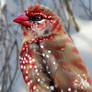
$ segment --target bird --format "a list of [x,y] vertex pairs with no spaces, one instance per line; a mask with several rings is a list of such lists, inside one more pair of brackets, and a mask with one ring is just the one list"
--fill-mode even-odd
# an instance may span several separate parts
[[60,20],[59,16],[58,16],[49,8],[43,5],[37,4],[33,5],[30,5],[24,12],[24,13],[18,16],[13,19],[14,22],[20,24],[23,36],[23,40],[22,45],[20,50],[20,54],[19,58],[20,62],[20,69],[22,73],[24,80],[29,89],[29,92],[92,92],[92,81],[89,73],[85,63],[81,56],[80,56],[78,51],[76,47],[64,28],[62,23]]

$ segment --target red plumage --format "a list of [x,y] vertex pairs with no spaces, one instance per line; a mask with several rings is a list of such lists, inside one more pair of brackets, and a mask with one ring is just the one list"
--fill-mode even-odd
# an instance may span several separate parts
[[92,83],[87,69],[82,59],[79,55],[79,54],[72,41],[68,36],[64,30],[64,29],[60,21],[59,17],[55,14],[48,8],[42,5],[36,4],[37,5],[30,6],[25,10],[24,14],[21,15],[14,19],[14,22],[21,24],[22,28],[23,36],[23,42],[22,47],[20,51],[20,68],[22,72],[24,79],[29,88],[29,91],[32,92],[92,92]]

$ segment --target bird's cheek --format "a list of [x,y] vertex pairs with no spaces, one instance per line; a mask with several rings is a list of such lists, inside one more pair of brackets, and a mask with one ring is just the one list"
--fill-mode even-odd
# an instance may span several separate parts
[[37,24],[37,29],[40,29],[42,31],[44,28],[44,24],[42,22],[41,24]]

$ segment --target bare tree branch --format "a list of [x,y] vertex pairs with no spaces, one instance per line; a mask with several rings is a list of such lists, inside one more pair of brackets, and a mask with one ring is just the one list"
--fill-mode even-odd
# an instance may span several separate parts
[[76,21],[72,11],[68,2],[68,0],[64,0],[64,1],[67,11],[69,14],[73,24],[77,32],[79,32],[79,27]]
[[18,69],[18,61],[19,53],[18,44],[17,40],[15,40],[16,52],[17,56],[16,54],[16,59],[17,63],[16,61],[16,66],[14,74],[10,82],[10,84],[7,90],[7,92],[9,92],[11,89],[13,84],[16,77],[16,76]]
[[57,11],[57,13],[61,18],[60,10],[60,9],[61,8],[57,7],[56,2],[56,0],[52,0],[54,7]]
[[23,0],[20,0],[20,11],[23,12],[24,12],[24,4]]
[[86,6],[82,0],[80,0],[80,2],[85,13],[91,21],[92,19],[92,12],[91,8],[92,4],[91,2],[92,2],[91,0],[87,1],[89,2],[89,7]]

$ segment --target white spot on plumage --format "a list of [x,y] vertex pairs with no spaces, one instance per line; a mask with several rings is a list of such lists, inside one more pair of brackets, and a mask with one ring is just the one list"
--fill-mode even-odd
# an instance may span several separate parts
[[26,69],[26,66],[24,66],[24,69]]
[[25,50],[25,48],[22,49]]
[[26,74],[28,74],[28,71],[26,71]]
[[46,64],[46,62],[43,58],[43,63]]
[[33,38],[32,41],[34,40]]
[[48,75],[49,74],[52,72],[48,71]]
[[48,50],[48,53],[51,53],[51,50]]
[[45,53],[42,53],[43,58],[45,55]]
[[25,56],[28,56],[28,54],[25,54]]
[[25,62],[26,60],[26,58],[24,57]]
[[23,61],[23,64],[25,64],[25,61]]
[[49,55],[46,55],[47,58],[49,58]]
[[27,59],[26,62],[27,63],[28,63]]
[[35,72],[38,72],[38,69],[35,69]]
[[35,74],[39,76],[39,73]]
[[70,92],[71,90],[71,88],[68,88],[68,91]]
[[53,90],[54,90],[54,86],[50,86],[50,89]]
[[40,82],[40,78],[39,77],[37,81]]
[[64,48],[61,48],[62,51],[64,51]]
[[39,47],[44,48],[44,46],[42,45]]
[[29,57],[29,61],[30,60],[33,58]]
[[47,65],[46,67],[47,71],[49,68]]
[[55,65],[56,63],[54,60],[53,64]]
[[48,16],[48,18],[51,18],[53,16]]
[[33,62],[35,62],[35,59],[32,59]]
[[28,56],[29,59],[30,57],[30,55],[26,55]]
[[31,83],[29,82],[27,83],[28,87]]
[[25,76],[25,79],[28,79],[28,76]]
[[36,89],[36,85],[34,85],[33,88],[34,91]]
[[31,59],[29,62],[30,63],[32,63]]
[[37,68],[37,65],[35,65],[34,68]]
[[48,89],[49,89],[49,86],[45,87]]
[[21,65],[21,69],[23,69],[23,65]]
[[32,65],[30,65],[31,70],[32,69]]
[[30,84],[31,83],[34,81],[30,80]]

